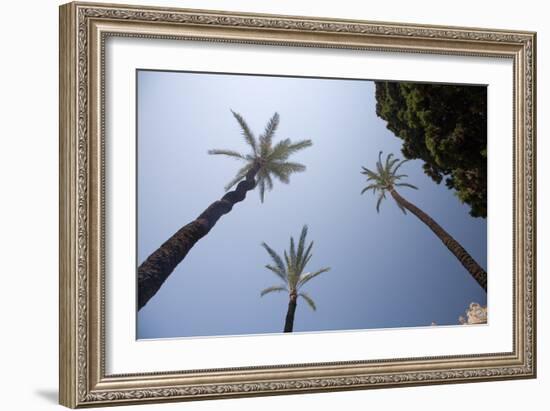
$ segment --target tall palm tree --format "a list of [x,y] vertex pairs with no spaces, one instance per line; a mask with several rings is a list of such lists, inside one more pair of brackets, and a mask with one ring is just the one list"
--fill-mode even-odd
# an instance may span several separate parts
[[[221,199],[214,202],[194,220],[181,228],[147,258],[138,268],[138,310],[142,308],[156,293],[178,264],[182,261],[194,244],[207,234],[223,214],[229,213],[235,204],[245,199],[247,192],[258,186],[261,200],[263,203],[265,191],[273,189],[273,177],[286,184],[293,173],[302,172],[307,168],[303,164],[287,161],[291,155],[312,145],[311,140],[302,140],[294,143],[289,139],[285,139],[273,144],[273,138],[279,123],[279,116],[276,112],[268,123],[263,133],[256,139],[243,117],[232,110],[233,115],[239,124],[246,143],[250,146],[251,151],[247,154],[243,154],[230,150],[210,149],[209,154],[218,155],[225,155],[244,162],[244,166],[238,171],[235,177],[225,188],[227,192]],[[229,190],[236,185],[235,190]]]
[[372,190],[375,195],[378,190],[379,194],[376,209],[379,212],[381,202],[386,198],[386,194],[388,191],[404,214],[409,211],[430,228],[434,233],[459,261],[482,288],[487,291],[487,273],[458,242],[434,220],[427,214],[410,202],[405,199],[396,191],[396,187],[404,187],[418,189],[413,185],[400,180],[408,175],[403,174],[397,174],[399,169],[407,160],[400,161],[390,153],[384,162],[382,160],[382,152],[380,152],[375,172],[362,166],[363,171],[361,173],[367,176],[368,185],[362,190],[361,195],[367,191]]
[[273,261],[274,265],[269,264],[264,266],[269,270],[275,274],[282,282],[281,284],[269,287],[261,291],[261,296],[274,292],[289,292],[289,301],[288,308],[285,320],[284,332],[292,332],[298,297],[302,297],[312,309],[316,311],[316,305],[313,299],[306,293],[301,291],[302,287],[311,280],[321,274],[330,270],[329,266],[313,272],[304,272],[305,268],[312,256],[313,240],[306,248],[307,224],[302,229],[297,249],[296,250],[294,238],[291,236],[289,252],[284,251],[284,262],[280,255],[276,252],[264,242],[262,245],[266,250]]

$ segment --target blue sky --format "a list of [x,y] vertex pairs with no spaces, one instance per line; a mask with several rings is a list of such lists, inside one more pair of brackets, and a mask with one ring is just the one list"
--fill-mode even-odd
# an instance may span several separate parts
[[[471,302],[486,304],[486,294],[431,231],[412,214],[404,215],[390,198],[383,203],[379,215],[375,211],[376,198],[370,193],[359,195],[366,182],[360,166],[374,167],[379,150],[401,156],[401,141],[389,131],[375,113],[374,82],[365,80],[318,79],[148,71],[138,71],[138,265],[177,230],[194,219],[210,204],[224,195],[224,186],[241,166],[239,162],[227,157],[207,155],[208,149],[221,148],[249,152],[230,109],[242,114],[257,136],[276,110],[282,118],[275,139],[311,139],[314,145],[291,158],[308,166],[306,171],[292,176],[289,186],[278,182],[261,205],[257,191],[251,193],[228,214],[222,217],[208,235],[197,243],[156,294],[138,314],[137,338],[154,338],[275,333],[282,332],[289,296],[279,292],[260,297],[260,290],[279,283],[278,278],[263,267],[271,260],[260,244],[264,241],[280,253],[288,247],[290,236],[298,237],[303,224],[309,225],[309,239],[315,243],[308,271],[330,266],[331,270],[308,283],[304,288],[318,305],[315,312],[299,299],[294,326],[294,332],[402,327],[455,324]],[[463,245],[479,264],[487,269],[487,220],[469,217],[467,206],[460,203],[452,191],[435,183],[423,173],[421,160],[405,163],[402,169],[420,190],[403,189],[399,192],[430,215]]]

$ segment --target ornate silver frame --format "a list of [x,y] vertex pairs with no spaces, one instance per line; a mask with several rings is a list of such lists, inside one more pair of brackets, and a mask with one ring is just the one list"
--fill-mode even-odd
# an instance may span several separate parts
[[[536,253],[535,176],[535,60],[536,34],[528,32],[322,19],[314,18],[84,3],[69,3],[60,8],[60,403],[71,408],[90,406],[280,394],[523,378],[534,378],[536,374],[535,285]],[[131,375],[106,375],[104,364],[104,250],[103,94],[104,41],[108,36],[124,36],[303,46],[499,57],[512,59],[514,64],[514,262],[514,348],[513,352],[466,356],[420,358],[279,366]]]

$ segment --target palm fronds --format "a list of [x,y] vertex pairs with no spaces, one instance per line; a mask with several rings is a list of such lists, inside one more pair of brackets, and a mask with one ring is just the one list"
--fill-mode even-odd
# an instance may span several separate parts
[[259,137],[260,145],[260,151],[263,156],[267,155],[272,145],[272,140],[279,123],[280,118],[278,113],[274,113],[273,117],[271,118],[266,126],[264,133]]
[[284,139],[273,145],[273,139],[280,121],[279,113],[274,114],[267,124],[264,131],[257,140],[244,118],[238,113],[232,110],[233,115],[239,124],[246,143],[251,147],[251,152],[245,155],[232,150],[218,149],[209,150],[208,153],[214,155],[223,155],[246,162],[245,166],[239,170],[234,178],[224,188],[229,191],[233,186],[246,177],[249,171],[255,170],[255,179],[261,201],[264,202],[265,192],[273,190],[273,177],[285,184],[289,183],[291,174],[305,171],[306,167],[302,164],[287,161],[291,155],[312,145],[311,140],[302,140],[294,143],[289,139]]
[[[315,310],[316,306],[312,298],[308,295],[302,292],[301,289],[305,284],[317,276],[330,270],[330,268],[326,267],[313,272],[304,272],[305,268],[312,256],[311,252],[313,246],[313,242],[306,246],[307,242],[308,227],[304,224],[297,244],[291,235],[288,251],[284,250],[282,257],[266,243],[262,243],[262,247],[267,251],[275,265],[268,264],[265,267],[277,275],[284,283],[285,288],[290,294],[294,293],[298,296],[303,298],[311,308]],[[273,286],[262,291],[261,296],[273,291],[282,291],[279,286]]]
[[227,191],[229,190],[235,185],[246,177],[246,175],[251,168],[253,166],[249,163],[247,163],[240,169],[239,169],[236,175],[230,182],[226,184],[225,189]]
[[257,153],[257,146],[256,139],[254,135],[250,129],[247,123],[241,115],[235,111],[231,110],[232,114],[240,125],[242,134],[247,144],[250,145],[254,153]]
[[304,292],[300,292],[299,294],[298,292],[298,296],[302,297],[313,310],[316,311],[316,305],[314,301],[308,294]]
[[[400,160],[394,157],[393,153],[388,154],[383,162],[382,157],[383,152],[379,151],[378,160],[376,164],[376,172],[363,166],[361,173],[367,176],[366,180],[369,184],[360,192],[363,194],[368,191],[372,191],[375,195],[378,191],[378,198],[376,204],[376,209],[379,213],[381,203],[386,197],[386,192],[393,190],[394,187],[406,187],[414,189],[418,188],[410,183],[400,182],[401,179],[408,176],[405,174],[397,174],[397,172],[402,165],[408,161],[408,159]],[[404,213],[407,213],[401,205],[397,204]]]
[[269,293],[275,292],[279,292],[288,291],[286,286],[282,285],[280,286],[274,286],[268,287],[263,290],[262,290],[260,295],[263,296]]
[[330,271],[330,267],[326,267],[311,273],[311,272],[301,275],[298,282],[298,287],[302,287],[304,285],[309,281],[314,278],[323,273],[326,272]]
[[275,263],[278,270],[286,276],[286,269],[282,259],[281,258],[277,252],[275,251],[268,245],[265,242],[261,244],[266,250],[272,259]]
[[245,160],[246,158],[245,156],[240,153],[237,152],[232,150],[216,149],[210,149],[212,150],[208,150],[208,154],[213,155],[224,155],[235,158],[239,160]]

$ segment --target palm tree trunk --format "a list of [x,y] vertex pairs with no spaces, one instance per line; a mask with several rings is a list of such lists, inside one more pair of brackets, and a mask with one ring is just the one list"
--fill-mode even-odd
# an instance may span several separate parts
[[298,294],[292,293],[290,295],[287,313],[285,321],[285,325],[284,330],[285,333],[294,331],[293,330],[293,326],[295,313],[297,305],[297,295]]
[[260,167],[256,164],[247,174],[245,179],[238,184],[235,190],[228,192],[219,200],[213,203],[200,215],[193,221],[181,228],[147,258],[138,268],[138,310],[142,308],[156,293],[178,264],[182,261],[193,246],[212,229],[221,216],[230,212],[235,204],[245,199],[247,192],[253,190],[256,184],[255,177]]
[[487,276],[486,272],[471,256],[462,246],[433,219],[427,214],[401,196],[393,187],[390,192],[395,201],[403,207],[412,213],[432,230],[435,234],[443,243],[455,256],[471,275],[482,288],[487,292]]

